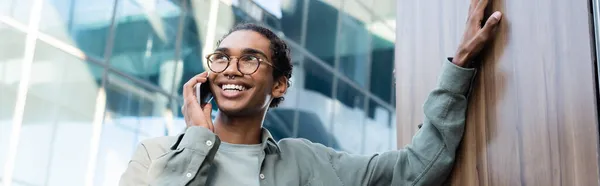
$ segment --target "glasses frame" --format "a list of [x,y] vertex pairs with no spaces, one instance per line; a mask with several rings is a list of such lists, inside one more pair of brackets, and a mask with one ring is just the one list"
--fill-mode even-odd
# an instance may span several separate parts
[[[270,66],[276,70],[281,71],[276,67],[272,64],[272,63],[265,59],[267,57],[261,54],[255,55],[257,54],[245,54],[238,56],[231,56],[224,53],[219,52],[215,52],[210,54],[209,54],[205,57],[207,62],[207,66],[209,70],[215,73],[221,73],[225,71],[230,65],[232,61],[235,57],[236,61],[237,70],[241,73],[245,75],[250,75],[255,73],[260,67],[261,63],[264,63]],[[245,73],[241,71],[239,63],[239,59],[246,56],[252,56],[257,58],[258,60],[258,64],[255,70],[250,73]],[[210,58],[212,55],[216,55],[217,54],[222,55],[226,57],[227,59],[227,64],[223,70],[221,71],[216,71],[211,68],[211,62]],[[265,58],[259,57],[258,57],[259,55],[264,57]]]

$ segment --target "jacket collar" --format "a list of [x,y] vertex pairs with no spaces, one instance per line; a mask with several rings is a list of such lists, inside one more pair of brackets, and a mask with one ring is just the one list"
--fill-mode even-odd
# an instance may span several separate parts
[[[276,153],[278,154],[281,152],[279,147],[277,143],[270,133],[267,128],[262,128],[261,141],[261,146],[267,154],[272,154]],[[177,141],[171,146],[171,150],[175,150],[176,149],[183,138],[184,134],[180,134],[178,137]]]
[[279,147],[277,143],[274,139],[270,133],[266,128],[262,128],[262,139],[261,141],[262,149],[264,149],[267,154],[272,154],[276,153],[278,154],[281,152]]

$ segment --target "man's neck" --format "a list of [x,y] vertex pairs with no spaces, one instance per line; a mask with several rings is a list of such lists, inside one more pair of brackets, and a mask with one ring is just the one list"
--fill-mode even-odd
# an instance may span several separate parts
[[236,117],[227,116],[227,115],[223,113],[219,113],[216,118],[215,123],[215,134],[219,135],[220,140],[227,143],[236,144],[256,144],[261,143],[262,127],[262,123],[264,118],[264,114],[259,114],[251,116],[241,117],[236,116]]

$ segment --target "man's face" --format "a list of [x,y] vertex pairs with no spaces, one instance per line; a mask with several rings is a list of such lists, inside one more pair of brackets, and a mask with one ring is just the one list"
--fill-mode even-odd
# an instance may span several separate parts
[[232,33],[222,40],[220,44],[217,48],[216,52],[228,55],[232,59],[228,67],[222,72],[219,73],[209,72],[209,79],[214,96],[220,111],[229,115],[244,115],[253,114],[267,108],[272,98],[274,90],[276,86],[272,76],[273,68],[265,63],[261,63],[256,71],[250,75],[241,73],[238,69],[238,60],[240,56],[250,54],[262,59],[268,63],[272,63],[270,47],[270,42],[267,38],[256,32],[249,30],[240,30]]

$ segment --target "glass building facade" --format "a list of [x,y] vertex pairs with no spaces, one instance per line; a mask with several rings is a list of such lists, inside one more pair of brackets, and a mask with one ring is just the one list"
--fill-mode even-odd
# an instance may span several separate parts
[[182,133],[185,125],[180,109],[182,102],[182,84],[195,75],[204,71],[203,56],[214,49],[216,42],[237,23],[252,22],[267,25],[285,39],[291,47],[294,67],[292,85],[280,107],[270,110],[264,124],[276,138],[300,137],[351,153],[368,154],[396,149],[395,102],[393,80],[395,29],[395,5],[393,0],[139,0],[0,0],[0,185],[116,185],[138,143],[149,138]]

